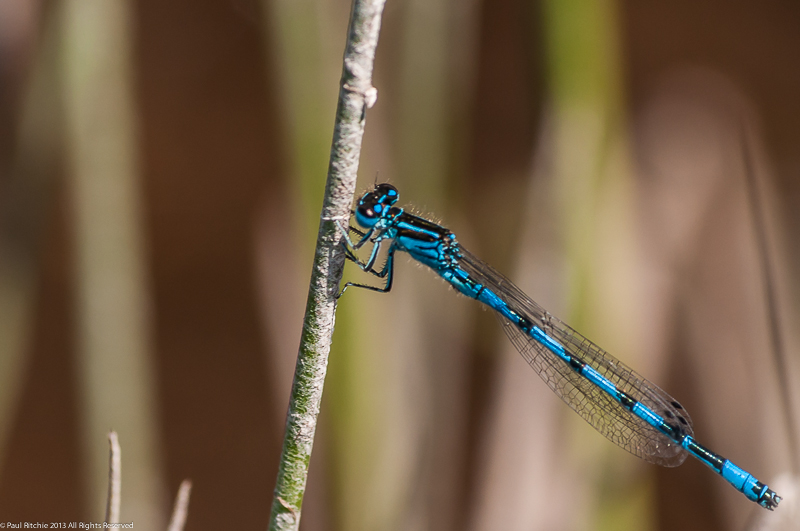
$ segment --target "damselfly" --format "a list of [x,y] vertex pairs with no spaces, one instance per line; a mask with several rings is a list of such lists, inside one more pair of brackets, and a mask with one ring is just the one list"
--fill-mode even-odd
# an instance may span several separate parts
[[[782,498],[746,471],[694,441],[691,419],[679,402],[546,311],[502,275],[460,246],[453,233],[441,225],[406,212],[395,204],[399,197],[396,188],[388,184],[378,184],[358,200],[354,219],[366,231],[338,226],[344,234],[346,256],[363,270],[386,280],[384,287],[347,282],[339,296],[351,285],[385,293],[392,289],[395,252],[400,250],[429,267],[461,293],[487,305],[500,315],[505,332],[519,352],[555,393],[594,428],[619,446],[649,462],[669,467],[679,466],[690,453],[720,475],[749,499],[770,510],[777,506]],[[385,265],[378,271],[374,267],[383,242],[389,242]],[[369,258],[362,262],[355,252],[369,242],[373,244]],[[355,243],[348,237],[351,230],[362,237]]]

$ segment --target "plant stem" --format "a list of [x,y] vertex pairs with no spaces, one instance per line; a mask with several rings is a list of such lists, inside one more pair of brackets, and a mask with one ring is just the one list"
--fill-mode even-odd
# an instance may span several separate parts
[[110,524],[119,522],[119,517],[121,501],[121,451],[117,434],[113,431],[108,433],[108,437],[110,450],[109,459],[109,467],[108,490],[107,503],[105,517],[105,522]]
[[335,318],[336,296],[344,265],[344,254],[339,244],[342,238],[335,221],[348,222],[354,194],[366,111],[375,102],[376,92],[371,83],[374,59],[385,0],[355,0],[352,8],[342,74],[329,167],[300,346],[288,411],[283,445],[270,519],[269,531],[298,530],[301,508],[330,349]]
[[181,483],[174,505],[172,516],[168,527],[168,531],[183,531],[188,514],[188,510],[192,485],[191,481],[187,479]]

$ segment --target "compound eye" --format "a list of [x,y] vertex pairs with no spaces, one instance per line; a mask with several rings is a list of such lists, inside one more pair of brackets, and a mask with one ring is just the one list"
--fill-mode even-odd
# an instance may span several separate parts
[[359,225],[365,228],[369,228],[375,225],[380,214],[384,207],[379,201],[378,197],[373,193],[368,193],[363,196],[359,202],[356,211],[356,220]]

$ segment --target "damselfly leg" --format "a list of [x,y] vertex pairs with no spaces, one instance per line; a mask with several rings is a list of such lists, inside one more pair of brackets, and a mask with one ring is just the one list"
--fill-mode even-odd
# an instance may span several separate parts
[[365,233],[353,227],[348,227],[351,231],[361,236],[361,240],[354,245],[350,239],[347,232],[337,221],[340,231],[344,234],[345,240],[343,244],[345,248],[346,258],[353,262],[362,270],[379,278],[387,278],[386,283],[383,287],[373,286],[365,284],[351,282],[347,282],[337,296],[337,299],[343,295],[347,288],[352,286],[382,293],[387,293],[392,289],[393,278],[394,256],[396,249],[395,245],[390,245],[386,261],[383,267],[380,271],[376,271],[374,267],[383,239],[383,234],[379,234],[372,240],[373,246],[369,259],[365,262],[359,259],[355,251],[366,243],[374,231],[371,229]]

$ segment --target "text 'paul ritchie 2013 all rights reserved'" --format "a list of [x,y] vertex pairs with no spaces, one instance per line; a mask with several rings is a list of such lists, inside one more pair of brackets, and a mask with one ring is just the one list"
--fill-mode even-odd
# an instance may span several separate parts
[[84,522],[0,522],[0,529],[134,529],[134,522],[122,523],[92,522]]

